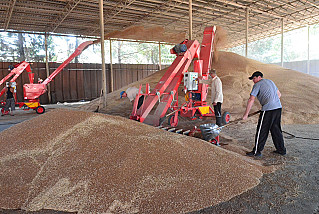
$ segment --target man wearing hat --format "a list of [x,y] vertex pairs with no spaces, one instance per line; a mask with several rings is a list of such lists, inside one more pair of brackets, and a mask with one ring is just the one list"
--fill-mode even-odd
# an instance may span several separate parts
[[[120,98],[125,97],[129,98],[129,100],[133,103],[139,91],[139,89],[135,87],[130,87],[124,91],[120,92]],[[137,109],[139,109],[142,104],[143,104],[144,100],[144,95],[141,95],[139,98]],[[142,90],[141,93],[143,93]]]
[[286,155],[286,149],[284,143],[281,127],[281,118],[282,106],[280,100],[281,94],[280,92],[272,80],[267,79],[263,79],[263,75],[260,71],[256,71],[248,78],[254,82],[254,85],[250,94],[250,98],[248,100],[246,110],[243,116],[243,120],[246,120],[251,109],[254,103],[256,96],[262,107],[258,122],[257,127],[255,139],[255,145],[252,151],[246,153],[246,155],[259,157],[262,155],[261,153],[264,148],[270,130],[272,139],[276,149],[274,153],[282,155]]

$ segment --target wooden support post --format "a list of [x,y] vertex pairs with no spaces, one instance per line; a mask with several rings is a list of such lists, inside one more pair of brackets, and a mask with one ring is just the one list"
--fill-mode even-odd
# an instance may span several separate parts
[[310,74],[310,27],[311,26],[307,25],[307,32],[308,36],[307,41],[308,41],[308,45],[307,52],[308,50],[307,56],[308,54],[307,61],[307,74]]
[[112,41],[111,39],[109,40],[110,46],[110,77],[111,91],[115,90],[114,89],[114,83],[113,85],[114,79],[113,67],[112,58]]
[[161,61],[161,44],[159,41],[159,70],[162,70]]
[[189,40],[192,40],[192,0],[189,0]]
[[284,53],[284,20],[282,17],[281,22],[281,65],[283,68],[284,64],[284,55],[283,57]]
[[106,100],[107,89],[106,84],[106,75],[105,62],[105,58],[104,41],[104,26],[103,9],[103,0],[99,0],[99,8],[100,22],[100,26],[101,48],[102,67],[102,81],[103,99],[103,107],[107,107],[105,106],[107,105]]
[[245,53],[245,57],[248,57],[248,37],[249,23],[249,10],[247,6],[246,11],[246,42]]
[[[50,75],[49,69],[48,56],[48,45],[47,43],[48,35],[46,31],[45,36],[45,49],[46,59],[45,57],[46,61],[46,71],[47,79]],[[51,92],[50,83],[48,83],[47,87],[48,97],[48,101],[50,105],[51,103]]]

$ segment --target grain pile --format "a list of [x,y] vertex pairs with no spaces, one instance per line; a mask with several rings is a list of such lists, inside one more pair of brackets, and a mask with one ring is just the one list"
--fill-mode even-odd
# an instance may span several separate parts
[[105,35],[105,39],[114,38],[131,39],[135,40],[150,41],[159,41],[173,43],[179,43],[185,39],[185,35],[186,35],[185,31],[181,31],[177,32],[178,31],[171,32],[173,31],[168,31],[164,28],[160,26],[149,27],[145,27],[141,25],[136,25],[138,26],[131,26],[121,31],[114,31],[109,33]]
[[20,208],[30,211],[49,209],[64,211],[77,211],[83,213],[182,213],[210,206],[228,200],[234,196],[242,193],[258,184],[264,171],[270,169],[261,166],[255,161],[240,155],[227,151],[198,139],[172,133],[120,117],[87,112],[64,110],[54,110],[31,120],[21,123],[2,132],[0,138],[0,208],[11,209]]
[[[264,78],[270,79],[274,81],[282,94],[281,101],[283,105],[283,123],[288,124],[294,124],[319,123],[319,95],[318,90],[319,82],[319,78],[306,74],[292,70],[286,69],[279,66],[266,64],[240,56],[234,53],[219,51],[214,60],[213,66],[216,70],[223,83],[223,90],[224,96],[223,111],[229,111],[234,119],[242,116],[253,84],[248,78],[254,71],[259,70],[264,73]],[[138,87],[142,84],[145,91],[145,83],[149,83],[153,89],[167,70],[162,70],[140,81],[132,83],[126,87],[122,88],[107,95],[107,107],[101,110],[107,113],[127,117],[130,115],[132,107],[128,99],[119,99],[119,92],[133,86]],[[96,99],[89,105],[81,108],[88,110],[96,110],[98,103]],[[184,94],[181,90],[182,86],[179,89],[179,98],[180,104],[185,101]],[[251,112],[256,111],[261,108],[257,100]]]

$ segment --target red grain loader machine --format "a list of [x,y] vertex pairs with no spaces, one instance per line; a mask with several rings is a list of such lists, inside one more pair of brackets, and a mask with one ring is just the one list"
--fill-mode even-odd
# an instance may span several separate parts
[[[10,73],[0,80],[0,86],[4,83],[6,83],[6,86],[4,86],[0,92],[0,97],[5,93],[6,87],[7,86],[8,82],[6,82],[8,79],[14,89],[14,97],[16,105],[17,105],[21,108],[22,106],[26,106],[26,107],[35,109],[39,106],[34,105],[33,103],[25,102],[16,102],[17,98],[16,97],[16,80],[22,73],[25,69],[27,71],[30,83],[33,83],[34,75],[35,74],[31,72],[30,64],[27,62],[23,61],[13,66],[9,66],[12,67],[9,69],[11,69]],[[4,111],[5,101],[0,101],[1,107],[2,107],[1,110],[2,115],[8,114],[10,112],[8,111]]]
[[[81,54],[83,50],[84,50],[90,45],[98,41],[86,41],[79,45],[72,55],[67,59],[48,77],[42,82],[37,84],[33,83],[34,75],[31,71],[30,64],[24,61],[16,65],[16,67],[4,78],[0,81],[0,85],[13,76],[10,82],[14,82],[19,75],[25,70],[27,70],[29,76],[30,84],[24,84],[23,86],[24,98],[24,102],[15,102],[20,108],[25,107],[28,109],[34,109],[39,114],[45,113],[45,107],[41,106],[39,101],[39,97],[47,91],[47,86],[53,79],[56,75],[60,73],[63,69],[67,65],[77,56]],[[5,86],[0,93],[0,98],[5,91]],[[9,113],[2,109],[3,114]],[[0,104],[5,105],[5,101]]]
[[[215,116],[212,108],[208,105],[206,100],[208,92],[208,85],[206,84],[199,83],[197,78],[207,80],[209,75],[213,53],[213,42],[215,34],[215,26],[205,28],[202,42],[201,44],[196,40],[186,40],[174,47],[171,51],[172,54],[176,54],[176,58],[172,64],[167,70],[154,89],[150,92],[149,84],[146,84],[146,93],[142,94],[141,91],[142,85],[140,85],[139,92],[135,99],[132,112],[130,118],[131,119],[155,126],[159,126],[167,116],[168,118],[168,122],[172,127],[176,127],[178,124],[178,116],[194,119],[210,116],[209,117]],[[178,89],[183,79],[184,79],[184,91],[188,98],[180,107],[178,103]],[[223,115],[224,123],[228,123],[230,119],[230,114],[226,111]],[[140,95],[144,95],[144,101],[141,107],[137,109],[138,102]],[[190,72],[187,71],[193,61],[194,71]],[[172,113],[166,114],[169,109]],[[155,111],[152,109],[156,106]],[[151,111],[155,113],[151,115]]]

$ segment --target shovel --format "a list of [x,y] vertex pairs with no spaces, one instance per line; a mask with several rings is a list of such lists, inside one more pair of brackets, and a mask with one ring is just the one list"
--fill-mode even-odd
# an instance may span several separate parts
[[[239,118],[239,119],[232,121],[227,124],[223,126],[219,126],[213,123],[205,124],[199,126],[201,127],[199,127],[202,133],[204,140],[209,141],[219,136],[221,129],[229,125],[236,123],[243,120],[241,119],[243,118]],[[254,116],[255,115],[261,112],[260,110],[258,111],[257,111],[248,115],[248,117]]]

